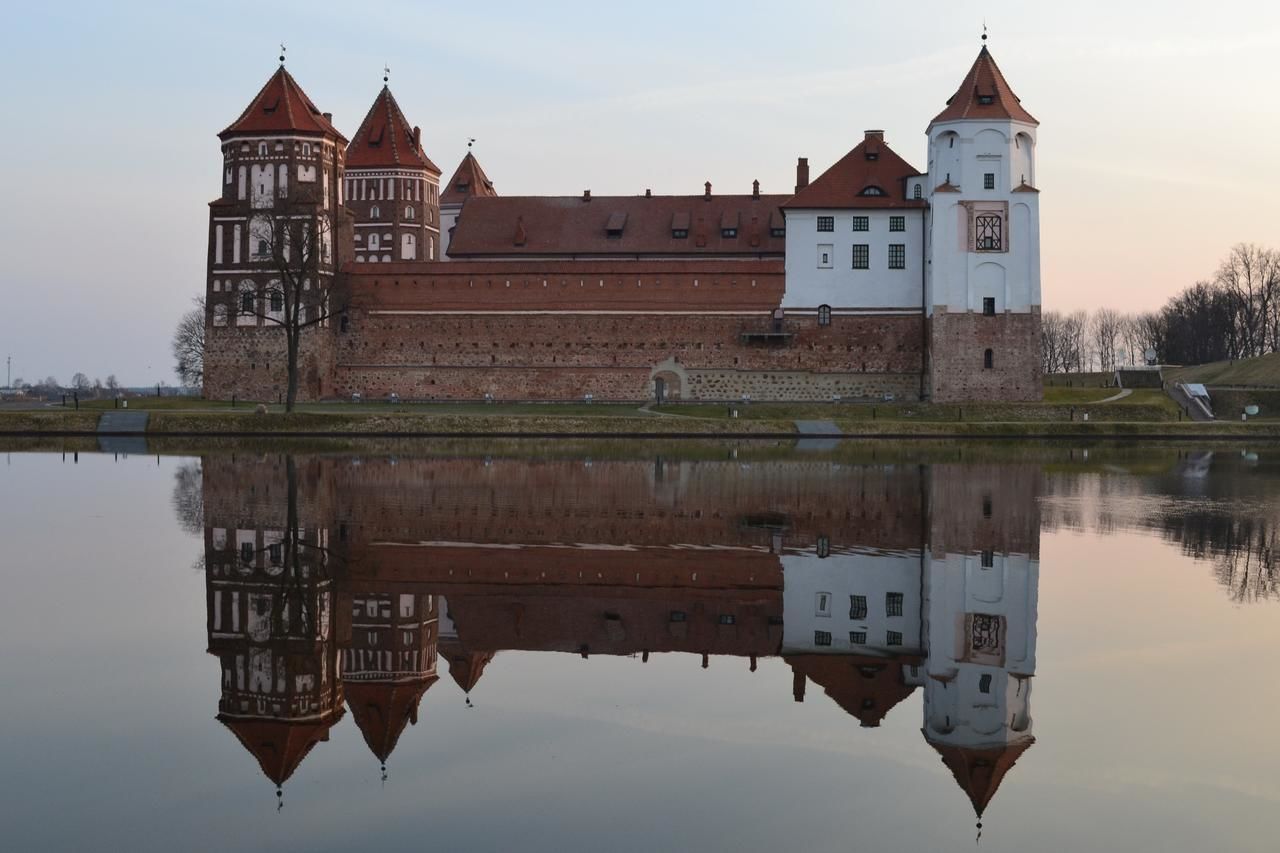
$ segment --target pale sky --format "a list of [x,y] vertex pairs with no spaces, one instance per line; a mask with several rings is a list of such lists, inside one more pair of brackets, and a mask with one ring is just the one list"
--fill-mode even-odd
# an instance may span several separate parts
[[1246,241],[1280,248],[1280,212],[1268,184],[1280,143],[1280,6],[1270,2],[1037,4],[959,0],[894,4],[838,2],[424,3],[224,2],[218,4],[124,3],[18,4],[5,15],[5,50],[0,52],[0,148],[9,198],[0,208],[0,361],[12,354],[15,378],[117,375],[126,385],[174,380],[168,342],[179,316],[204,289],[208,203],[221,191],[218,131],[234,120],[276,67],[279,41],[287,43],[289,71],[348,137],[353,134],[381,85],[383,63],[390,64],[392,90],[447,179],[473,136],[477,155],[502,194],[697,193],[707,179],[721,192],[791,191],[796,156],[808,156],[815,177],[874,127],[917,169],[925,166],[925,128],[959,84],[977,52],[984,17],[990,28],[990,48],[1022,103],[1041,123],[1038,148],[1045,310],[1111,306],[1125,311],[1156,308],[1177,290],[1211,274],[1232,243]]

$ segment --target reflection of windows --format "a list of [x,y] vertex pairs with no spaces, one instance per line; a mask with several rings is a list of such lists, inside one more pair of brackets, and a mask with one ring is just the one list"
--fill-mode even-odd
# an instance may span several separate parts
[[900,632],[891,630],[886,632],[886,646],[901,646],[903,641],[903,634]]
[[992,674],[981,674],[979,681],[979,691],[984,694],[988,694],[991,692]]
[[273,291],[270,295],[270,310],[273,312],[278,313],[283,311],[284,305],[283,294],[278,291]]
[[862,595],[850,595],[850,604],[849,619],[865,619],[867,615],[868,609],[866,596]]
[[270,563],[274,566],[279,566],[282,562],[282,545],[279,543],[273,543],[268,547]]
[[736,622],[736,617],[732,614],[720,614],[718,617],[718,624],[723,625],[734,625]]
[[681,623],[687,621],[687,613],[680,611],[671,611],[669,618],[669,621],[673,623]]
[[241,542],[240,557],[242,562],[248,564],[253,562],[255,549],[253,542]]
[[886,616],[893,617],[903,615],[904,596],[902,593],[890,592],[886,594]]
[[888,252],[888,269],[905,269],[905,244],[890,244]]
[[831,593],[823,592],[816,593],[815,608],[815,616],[828,617],[831,615]]
[[982,214],[975,217],[975,248],[979,251],[1000,251],[1002,247],[1002,220],[999,214]]
[[869,244],[854,244],[852,248],[852,269],[869,269]]
[[860,645],[865,645],[867,641],[867,636],[865,631],[851,631],[849,634],[849,640],[851,644]]
[[241,293],[240,304],[240,309],[242,313],[253,313],[255,309],[255,297],[253,291],[245,291]]
[[814,646],[831,646],[832,634],[827,631],[814,631]]
[[834,232],[834,216],[817,216],[817,231],[822,232]]
[[990,550],[985,550],[981,552],[981,568],[994,568],[994,551]]

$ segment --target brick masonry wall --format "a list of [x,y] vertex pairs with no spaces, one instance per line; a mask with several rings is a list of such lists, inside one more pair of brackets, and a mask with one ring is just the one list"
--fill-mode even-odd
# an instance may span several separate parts
[[[287,389],[287,352],[284,329],[274,326],[211,326],[206,329],[204,372],[204,396],[209,399],[229,400],[234,396],[240,400],[274,402],[282,398]],[[313,327],[303,331],[299,355],[299,401],[317,400],[333,395],[335,373],[333,363],[333,331],[329,328]]]
[[[1027,314],[1010,313],[988,316],[977,313],[948,313],[939,306],[930,321],[930,356],[932,399],[936,402],[995,401],[1034,401],[1043,399],[1043,378],[1041,374],[1041,317],[1038,308]],[[993,368],[984,368],[984,351],[989,348],[993,353]]]

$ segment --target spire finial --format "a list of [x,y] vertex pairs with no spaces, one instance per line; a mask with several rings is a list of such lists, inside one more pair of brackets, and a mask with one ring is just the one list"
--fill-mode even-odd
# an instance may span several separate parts
[[285,63],[286,55],[286,48],[285,44],[281,43],[280,46],[280,50],[279,61],[282,67]]
[[383,78],[384,84],[387,84],[389,80],[389,76],[390,70],[388,65],[384,64],[384,74]]
[[982,40],[984,47],[988,38],[987,25],[984,17],[983,24],[983,29],[981,37],[981,42]]
[[475,138],[469,138],[467,144],[468,151],[469,153],[475,141]]
[[282,791],[282,787],[278,785],[276,790],[277,804],[277,812],[283,809],[283,801],[282,799],[283,795]]

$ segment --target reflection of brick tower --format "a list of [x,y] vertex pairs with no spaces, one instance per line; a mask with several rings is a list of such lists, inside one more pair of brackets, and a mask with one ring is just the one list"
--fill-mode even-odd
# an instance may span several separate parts
[[406,724],[416,724],[419,704],[427,689],[437,680],[436,665],[438,634],[434,595],[380,588],[378,592],[353,592],[350,596],[350,640],[342,650],[344,690],[348,706],[370,749],[383,765],[383,769]]

